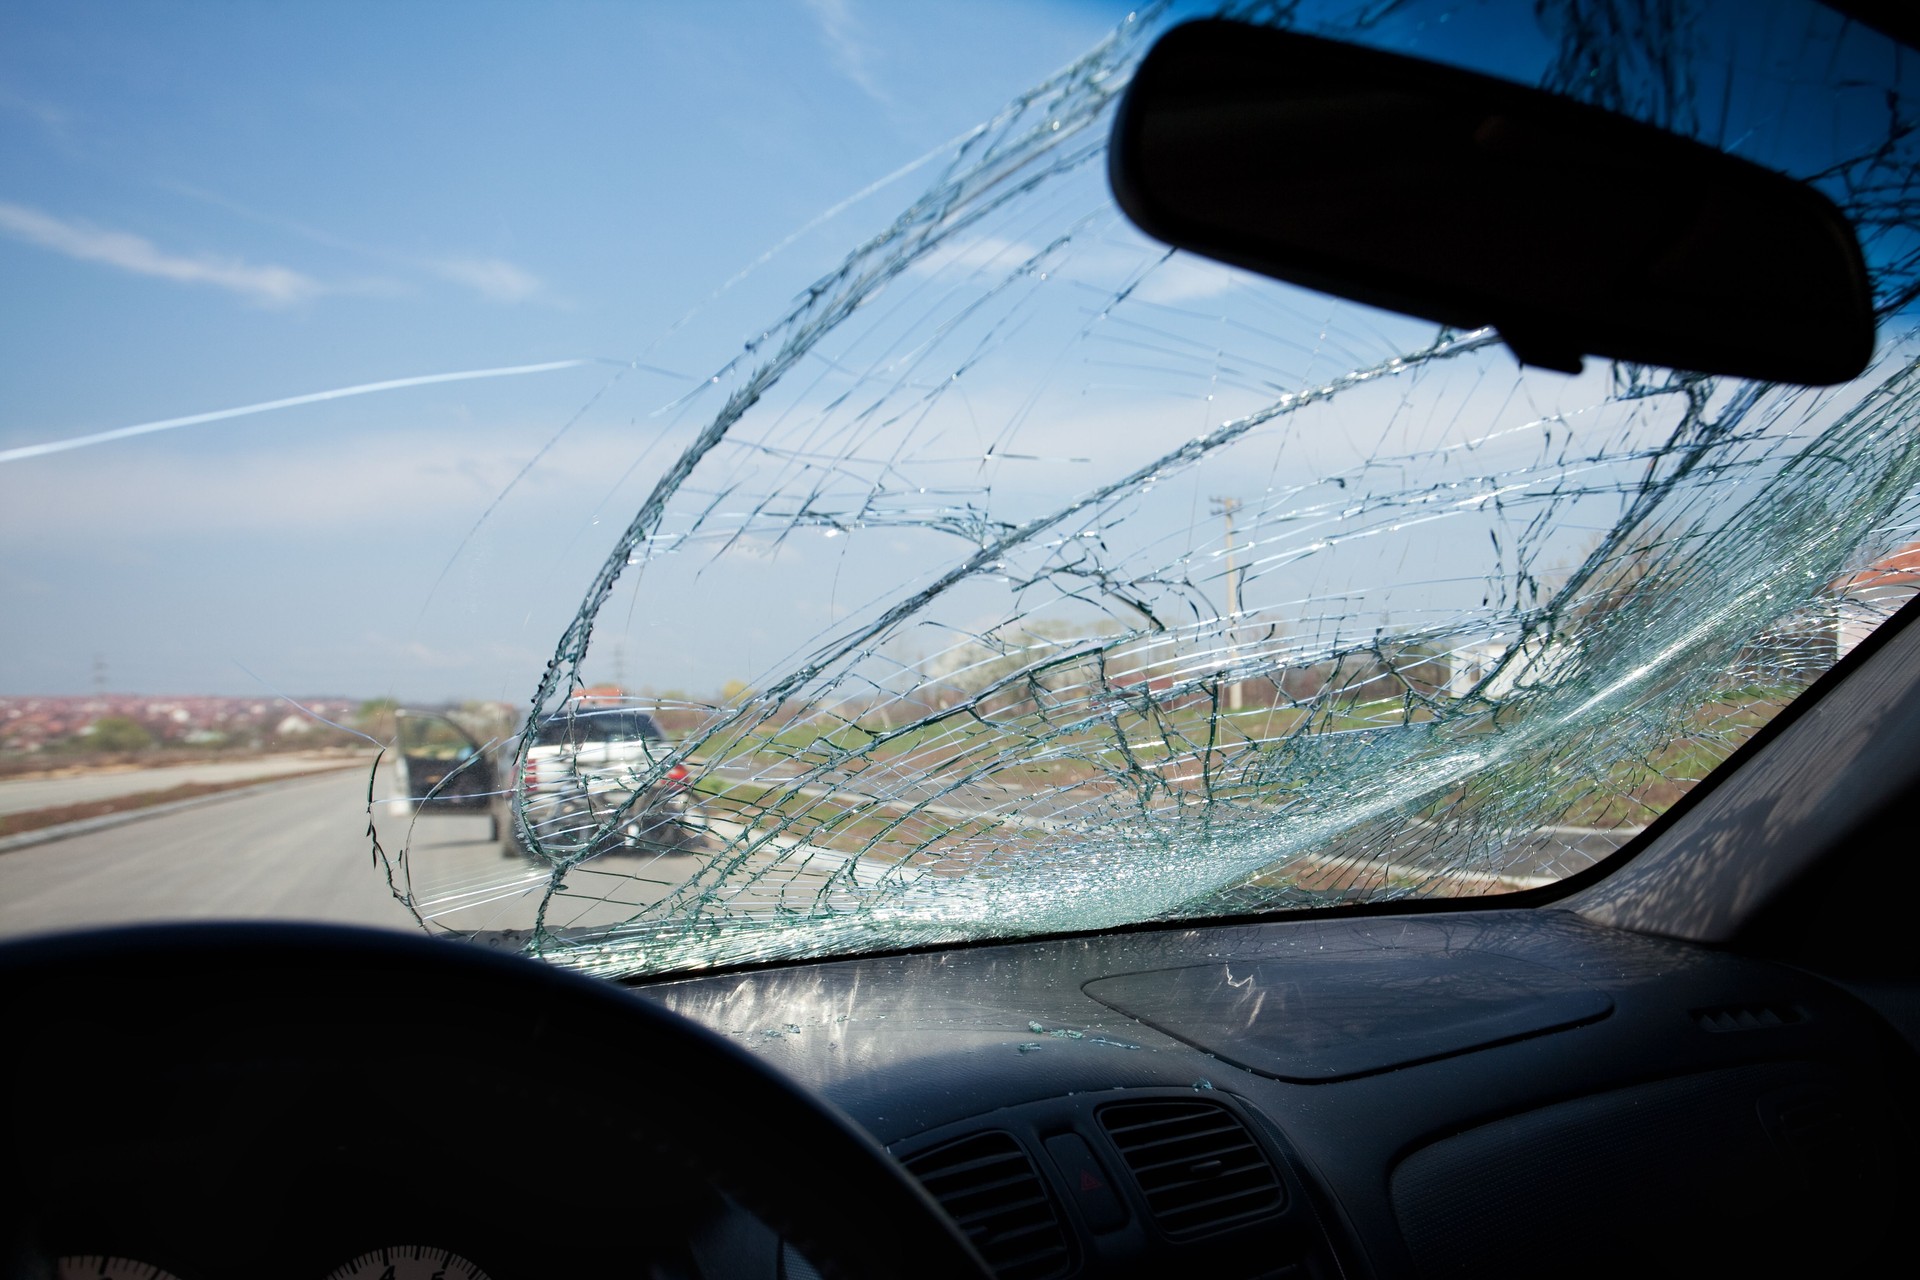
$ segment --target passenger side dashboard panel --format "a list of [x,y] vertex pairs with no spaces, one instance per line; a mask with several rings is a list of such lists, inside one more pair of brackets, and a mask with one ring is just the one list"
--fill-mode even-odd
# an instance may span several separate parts
[[[732,1037],[833,1099],[906,1161],[988,1131],[1010,1135],[1041,1175],[1066,1234],[1062,1277],[1171,1273],[1347,1275],[1389,1277],[1775,1273],[1783,1263],[1821,1273],[1858,1267],[1893,1236],[1896,1208],[1916,1190],[1904,1151],[1917,1072],[1913,1052],[1873,1011],[1840,987],[1789,965],[1596,925],[1566,912],[1534,909],[1184,928],[856,960],[654,983],[644,993]],[[1265,1219],[1204,1235],[1205,1252],[1152,1225],[1103,1119],[1116,1107],[1178,1099],[1218,1107],[1244,1122],[1276,1169],[1286,1206]],[[1126,1225],[1095,1226],[1048,1144],[1066,1134],[1087,1145],[1118,1190]]]

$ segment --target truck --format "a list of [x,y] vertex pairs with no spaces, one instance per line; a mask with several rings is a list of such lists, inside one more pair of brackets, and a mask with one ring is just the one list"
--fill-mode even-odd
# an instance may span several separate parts
[[498,789],[493,806],[505,856],[529,857],[528,831],[547,855],[572,855],[590,843],[590,853],[696,853],[708,848],[711,838],[706,814],[688,784],[689,772],[682,762],[666,766],[673,749],[654,717],[627,704],[605,705],[577,697],[539,721],[521,767],[517,786]]
[[[611,705],[578,696],[540,720],[516,780],[513,772],[518,735],[483,744],[447,716],[427,710],[403,709],[396,712],[396,799],[418,816],[484,812],[505,857],[534,857],[520,818],[546,855],[573,855],[590,841],[592,853],[695,853],[710,847],[709,823],[682,763],[660,768],[672,749],[655,717],[624,704]],[[626,805],[618,823],[609,822]]]

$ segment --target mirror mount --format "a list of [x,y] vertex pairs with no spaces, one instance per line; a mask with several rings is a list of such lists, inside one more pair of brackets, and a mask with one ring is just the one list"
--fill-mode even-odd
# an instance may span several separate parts
[[1541,339],[1524,328],[1516,328],[1495,323],[1495,327],[1502,341],[1521,365],[1540,368],[1569,375],[1577,375],[1584,370],[1583,354],[1576,348],[1551,339]]

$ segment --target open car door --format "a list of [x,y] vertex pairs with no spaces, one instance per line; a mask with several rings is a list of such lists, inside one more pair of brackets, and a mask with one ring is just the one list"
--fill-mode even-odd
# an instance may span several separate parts
[[396,767],[398,794],[406,798],[417,812],[440,813],[487,811],[496,790],[496,768],[479,743],[468,732],[448,718],[437,714],[401,709],[395,713],[398,750]]

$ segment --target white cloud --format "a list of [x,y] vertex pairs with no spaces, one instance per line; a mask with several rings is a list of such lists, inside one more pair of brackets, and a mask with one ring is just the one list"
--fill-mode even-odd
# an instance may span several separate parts
[[190,257],[167,253],[142,236],[70,221],[24,206],[0,200],[0,231],[17,239],[79,260],[100,263],[136,274],[187,283],[213,285],[266,305],[287,305],[304,301],[329,291],[318,282],[290,268],[270,264],[256,265],[234,258],[205,255]]
[[1098,288],[1115,290],[1137,277],[1131,296],[1138,301],[1172,305],[1220,296],[1256,278],[1237,269],[1185,254],[1168,257],[1160,246],[1074,241],[1043,258],[1040,246],[992,234],[956,237],[937,246],[913,263],[911,270],[916,275],[934,275],[945,272],[999,276],[1040,257],[1036,266]]
[[[404,254],[344,237],[300,221],[266,213],[220,194],[190,184],[175,182],[166,184],[174,191],[261,225],[270,226],[312,242],[409,272],[423,272],[468,289],[489,300],[513,304],[546,293],[546,285],[538,276],[513,263],[493,257],[426,257]],[[359,283],[352,291],[363,295],[392,296],[406,292],[405,287],[386,279]],[[347,291],[336,287],[331,292]]]
[[[236,438],[221,457],[198,450],[106,449],[39,459],[30,483],[17,468],[0,468],[0,543],[121,536],[134,541],[150,536],[217,534],[244,537],[293,531],[462,529],[518,476],[548,424],[501,426],[482,432],[404,426],[347,441],[306,419],[272,440]],[[602,494],[629,456],[633,441],[621,432],[580,430],[551,452],[517,486],[501,517],[532,511],[531,519],[571,530],[590,523],[581,512],[582,493]]]
[[63,136],[70,121],[69,113],[53,103],[24,95],[4,84],[0,84],[0,108],[19,113],[34,120],[50,132],[58,136]]
[[770,564],[779,561],[790,568],[803,557],[797,547],[790,541],[764,535],[743,533],[728,538],[715,554],[718,559],[736,559]]
[[873,76],[874,49],[863,40],[860,21],[855,17],[847,0],[807,0],[807,7],[814,19],[837,69],[866,94],[883,105],[892,105],[892,99]]
[[1141,301],[1168,304],[1195,301],[1224,294],[1250,278],[1247,273],[1185,255],[1178,255],[1157,265],[1134,291],[1133,296]]
[[957,271],[964,274],[989,273],[1004,274],[1034,259],[1041,250],[1021,241],[990,235],[950,239],[938,245],[913,262],[910,270],[916,275],[932,275],[947,271]]
[[545,285],[537,276],[514,264],[497,258],[481,259],[447,259],[428,262],[425,266],[443,279],[469,288],[490,300],[510,303],[524,301],[541,293]]

